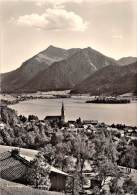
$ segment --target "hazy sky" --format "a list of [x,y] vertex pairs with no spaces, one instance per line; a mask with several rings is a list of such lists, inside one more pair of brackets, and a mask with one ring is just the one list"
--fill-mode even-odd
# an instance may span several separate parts
[[42,50],[46,49],[50,44],[58,47],[67,48],[78,47],[83,48],[89,46],[107,55],[116,59],[126,56],[137,56],[137,0],[0,0],[1,25],[0,36],[0,52],[1,72],[6,72],[15,69],[21,65],[23,61],[24,61],[36,54]]

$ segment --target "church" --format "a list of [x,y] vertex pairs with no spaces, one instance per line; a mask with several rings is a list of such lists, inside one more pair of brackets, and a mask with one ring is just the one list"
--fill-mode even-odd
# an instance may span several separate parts
[[46,116],[45,119],[46,120],[50,122],[54,122],[64,124],[65,120],[64,108],[64,104],[62,101],[61,114],[62,115],[50,116]]

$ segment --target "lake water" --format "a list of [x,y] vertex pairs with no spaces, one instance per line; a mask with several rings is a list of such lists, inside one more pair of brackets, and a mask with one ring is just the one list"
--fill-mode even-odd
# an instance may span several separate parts
[[43,119],[48,115],[60,115],[61,105],[62,105],[62,101],[64,102],[65,110],[65,120],[74,120],[78,118],[79,117],[81,117],[81,119],[97,120],[100,122],[104,122],[108,124],[117,123],[123,123],[129,125],[137,125],[137,102],[133,102],[129,104],[89,104],[85,103],[85,99],[75,98],[67,98],[63,99],[38,99],[21,102],[20,103],[15,105],[11,105],[10,107],[14,109],[20,114],[27,116],[30,114],[34,114],[38,116],[40,118],[38,119]]

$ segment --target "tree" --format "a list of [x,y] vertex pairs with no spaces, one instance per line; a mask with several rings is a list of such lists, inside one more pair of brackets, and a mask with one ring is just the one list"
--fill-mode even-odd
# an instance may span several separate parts
[[3,142],[7,144],[5,145],[10,145],[11,146],[13,144],[14,138],[10,136],[8,129],[7,127],[7,129],[3,129],[1,132],[2,138],[3,138]]
[[82,189],[83,187],[83,170],[85,162],[85,161],[90,159],[91,160],[95,151],[94,150],[94,144],[90,141],[88,140],[86,136],[82,135],[79,134],[74,141],[74,156],[75,156],[77,160],[76,166],[77,171],[75,172],[79,172],[79,178],[82,185]]
[[76,126],[78,127],[82,127],[82,122],[80,116],[76,121]]
[[28,121],[36,120],[37,122],[38,118],[38,117],[34,115],[29,115],[28,117]]
[[7,107],[8,106],[5,106],[1,108],[1,120],[8,125],[12,127],[13,127],[17,124],[19,120],[18,119],[17,112],[16,114],[15,110],[12,109]]
[[28,147],[33,148],[35,148],[35,138],[36,134],[32,131],[33,132],[29,132],[27,133],[25,138],[26,138],[25,142],[27,143]]
[[97,177],[100,182],[101,180],[101,189],[104,186],[106,181],[108,177],[112,177],[115,178],[115,182],[116,180],[117,182],[120,177],[120,171],[116,163],[114,163],[110,160],[106,158],[108,157],[103,156],[100,158],[103,158],[99,161],[97,169],[98,174]]
[[24,145],[24,144],[21,137],[15,137],[13,145],[16,146],[23,147]]
[[98,132],[95,137],[93,141],[95,145],[95,152],[96,150],[95,156],[95,160],[101,159],[100,158],[100,156],[104,155],[108,159],[114,163],[118,160],[118,156],[119,154],[116,147],[115,143],[113,143],[112,137],[111,133],[106,131],[105,129],[100,129],[102,130]]
[[4,143],[3,139],[4,138],[0,137],[0,145],[3,145]]
[[112,178],[109,184],[110,192],[111,193],[115,195],[124,195],[124,192],[121,186],[119,186],[117,180],[118,182],[118,178],[116,177],[114,178]]
[[123,152],[122,156],[121,157],[120,163],[124,166],[129,168],[133,168],[137,165],[136,164],[137,150],[134,145],[135,144],[130,145],[127,145],[124,151]]
[[43,155],[47,161],[50,165],[54,165],[55,164],[55,160],[56,150],[55,146],[50,145],[52,144],[48,144],[43,148],[41,148],[41,150],[43,153]]
[[76,168],[74,175],[73,174],[74,180],[74,190],[73,188],[74,195],[78,195],[81,193],[78,193],[82,191],[82,184],[80,178],[81,177],[79,172]]
[[27,120],[27,118],[23,115],[19,115],[19,118],[21,122],[25,123]]
[[51,186],[49,175],[50,173],[50,167],[48,163],[46,162],[44,157],[42,153],[38,153],[36,157],[31,163],[31,165],[27,172],[26,177],[27,182],[35,188],[41,189],[44,190],[49,190]]
[[137,194],[137,186],[136,182],[134,182],[131,178],[127,178],[123,184],[123,187],[124,193],[127,193],[135,195]]
[[96,174],[97,172],[97,176],[96,177],[101,184],[100,187],[100,191],[104,189],[103,188],[108,178],[108,177],[115,178],[116,186],[118,182],[118,180],[120,177],[120,171],[118,167],[116,162],[117,160],[118,154],[116,148],[116,147],[113,142],[111,136],[111,134],[106,132],[104,129],[103,131],[99,132],[96,135],[94,140],[93,141],[95,144],[95,152],[96,150],[94,157],[94,163],[95,161],[94,170]]
[[56,158],[55,162],[56,166],[62,170],[64,170],[67,166],[67,161],[68,163],[67,158],[67,156],[70,152],[70,145],[66,143],[62,142],[61,142],[57,144],[56,147],[55,160]]

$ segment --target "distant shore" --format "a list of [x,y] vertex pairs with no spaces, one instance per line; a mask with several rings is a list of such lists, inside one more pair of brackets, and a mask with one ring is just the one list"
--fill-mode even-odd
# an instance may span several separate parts
[[25,95],[15,95],[10,97],[12,97],[11,99],[1,98],[1,103],[4,104],[9,105],[18,104],[19,102],[35,99],[50,99],[65,98],[69,98],[72,96],[68,94],[61,95],[57,94],[58,95],[35,95],[37,94],[31,95],[27,94]]
[[[91,97],[95,97],[96,96],[90,96],[90,94],[73,94],[73,95],[69,93],[71,91],[67,90],[65,91],[59,91],[43,92],[34,93],[24,94],[0,94],[0,99],[2,104],[11,105],[18,104],[19,102],[31,100],[36,99],[57,99],[62,98],[60,99],[65,98],[78,98],[83,99],[83,98],[87,100],[85,101],[90,101],[90,99]],[[137,97],[130,95],[129,98],[133,101],[137,101]],[[126,96],[124,97],[123,95],[120,97],[125,98]]]

